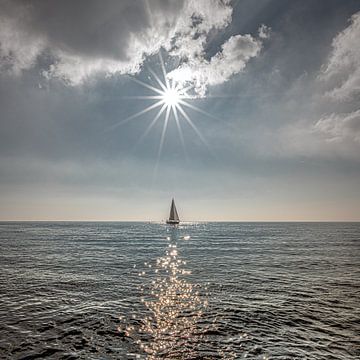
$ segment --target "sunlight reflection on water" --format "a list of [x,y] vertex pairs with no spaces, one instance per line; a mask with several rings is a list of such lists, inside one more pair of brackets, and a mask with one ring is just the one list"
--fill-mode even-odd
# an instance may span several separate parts
[[177,245],[177,233],[176,228],[173,228],[170,235],[166,238],[170,243],[167,247],[164,256],[157,259],[154,264],[148,263],[143,264],[147,267],[146,271],[139,272],[139,276],[143,276],[148,275],[151,280],[149,286],[144,286],[140,288],[142,295],[141,301],[145,306],[147,315],[142,320],[138,326],[130,325],[126,326],[126,335],[133,338],[138,345],[147,355],[147,359],[156,359],[165,355],[179,358],[184,346],[189,339],[199,335],[197,333],[197,323],[207,305],[207,300],[199,294],[199,289],[184,278],[191,272],[185,269],[186,261],[179,259]]
[[[171,234],[165,239],[169,242],[165,251],[165,255],[159,258],[153,263],[145,262],[146,271],[141,271],[138,275],[144,278],[143,285],[140,289],[142,295],[141,300],[147,315],[140,320],[137,325],[129,324],[125,325],[125,335],[134,341],[145,354],[144,357],[150,360],[165,358],[169,359],[189,359],[197,356],[207,333],[213,326],[213,324],[203,324],[201,319],[208,306],[208,298],[207,287],[201,287],[197,284],[192,284],[186,277],[192,273],[186,269],[186,261],[180,258],[177,244],[178,238],[177,227],[170,229]],[[219,349],[218,356],[224,359],[234,359],[233,354],[226,354]],[[178,239],[185,240],[190,239],[190,234]],[[139,354],[136,358],[142,358]]]
[[[337,359],[345,360],[359,358],[358,317],[360,267],[359,262],[359,223],[183,223],[176,228],[157,223],[1,223],[0,228],[1,253],[0,290],[0,358],[5,360],[48,357],[61,359],[187,359],[208,360],[233,358],[238,359]],[[185,283],[177,289],[171,279],[176,268],[176,279]]]

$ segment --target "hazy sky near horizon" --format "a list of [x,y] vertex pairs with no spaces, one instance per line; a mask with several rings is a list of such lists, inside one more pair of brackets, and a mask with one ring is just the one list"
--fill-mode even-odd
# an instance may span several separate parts
[[[307,220],[360,220],[360,2],[349,0],[298,0],[218,1],[214,0],[180,1],[151,0],[147,1],[36,1],[0,0],[0,220],[163,220],[168,214],[171,198],[175,197],[180,217],[186,220],[252,220],[256,221]],[[173,114],[170,115],[161,153],[158,158],[165,111],[145,137],[141,137],[158,112],[156,108],[128,121],[123,121],[152,104],[154,100],[135,98],[154,94],[133,79],[159,87],[151,70],[161,77],[162,73],[159,52],[161,52],[169,78],[181,87],[189,86],[190,103],[210,115],[186,107],[186,111],[206,143],[205,144],[183,116],[179,119],[185,143],[184,148]]]

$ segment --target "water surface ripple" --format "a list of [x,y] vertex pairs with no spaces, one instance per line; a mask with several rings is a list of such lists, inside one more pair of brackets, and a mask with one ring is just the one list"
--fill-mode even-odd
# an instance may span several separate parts
[[185,359],[360,359],[360,223],[186,223],[175,229],[156,223],[0,223],[0,359],[11,359]]

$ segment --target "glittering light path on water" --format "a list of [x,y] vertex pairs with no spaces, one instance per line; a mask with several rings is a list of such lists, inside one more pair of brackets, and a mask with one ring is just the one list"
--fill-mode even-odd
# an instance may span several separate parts
[[135,358],[152,360],[163,359],[223,359],[230,360],[235,359],[236,354],[229,346],[223,347],[214,346],[213,336],[218,334],[216,321],[218,317],[211,318],[208,300],[210,295],[206,284],[201,285],[191,282],[191,271],[189,271],[187,262],[180,257],[178,245],[178,241],[187,241],[191,238],[188,234],[181,236],[178,228],[167,229],[171,235],[166,237],[165,255],[152,262],[145,262],[144,269],[138,273],[141,284],[140,288],[142,309],[139,310],[142,315],[133,315],[119,330],[124,331],[128,340],[139,348]]
[[207,305],[206,296],[200,294],[200,288],[186,280],[186,276],[191,273],[185,269],[186,262],[178,257],[177,245],[171,241],[167,248],[165,256],[158,258],[154,264],[144,263],[148,270],[140,272],[138,276],[145,277],[149,274],[154,276],[149,287],[141,287],[143,295],[141,300],[147,310],[147,316],[143,318],[139,326],[129,325],[126,329],[126,335],[132,338],[147,355],[148,359],[153,360],[161,358],[168,358],[181,359],[196,355],[196,345],[202,337],[202,329],[197,325]]
[[178,253],[176,244],[170,244],[164,257],[157,259],[155,271],[158,275],[152,282],[151,291],[151,295],[143,299],[145,306],[150,310],[150,315],[144,319],[144,321],[140,328],[140,332],[146,335],[149,335],[151,340],[146,344],[141,343],[141,346],[149,356],[148,359],[155,359],[162,354],[164,355],[170,352],[173,357],[180,358],[183,351],[190,339],[197,336],[197,323],[202,314],[203,310],[207,306],[207,301],[201,298],[197,289],[189,282],[183,276],[189,273],[181,267],[187,264],[178,258]]

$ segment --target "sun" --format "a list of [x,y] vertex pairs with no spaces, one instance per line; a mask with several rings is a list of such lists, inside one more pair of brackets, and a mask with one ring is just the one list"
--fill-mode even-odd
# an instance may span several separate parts
[[176,88],[168,88],[163,92],[162,99],[164,103],[168,106],[176,106],[178,105],[180,100],[181,100],[181,95],[177,90]]
[[157,86],[146,83],[134,77],[130,78],[135,82],[152,91],[153,95],[143,95],[128,97],[129,98],[154,101],[142,110],[115,124],[107,129],[111,130],[151,111],[157,109],[153,119],[140,138],[138,144],[144,139],[160,118],[163,117],[163,123],[157,158],[156,169],[160,158],[169,121],[173,120],[175,122],[184,151],[184,153],[187,157],[185,142],[181,122],[186,122],[194,131],[204,145],[208,148],[210,147],[184,108],[189,108],[209,117],[213,117],[212,115],[190,103],[189,100],[193,100],[197,98],[188,94],[195,86],[191,84],[185,84],[170,78],[166,72],[162,57],[160,52],[159,56],[162,70],[163,80],[151,69],[148,69],[156,82]]

